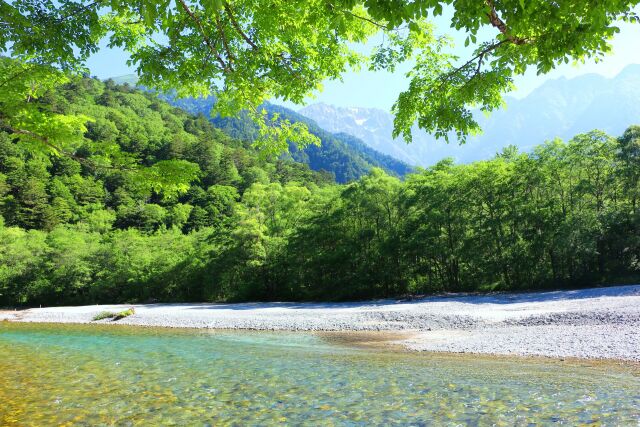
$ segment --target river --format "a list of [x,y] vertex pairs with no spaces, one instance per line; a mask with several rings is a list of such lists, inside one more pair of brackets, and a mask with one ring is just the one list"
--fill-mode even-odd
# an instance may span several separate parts
[[227,425],[305,424],[310,425],[377,425],[389,423],[411,425],[519,425],[561,423],[567,424],[636,425],[640,422],[640,371],[637,366],[590,362],[409,353],[360,348],[310,333],[241,332],[88,325],[23,324],[0,322],[0,425]]

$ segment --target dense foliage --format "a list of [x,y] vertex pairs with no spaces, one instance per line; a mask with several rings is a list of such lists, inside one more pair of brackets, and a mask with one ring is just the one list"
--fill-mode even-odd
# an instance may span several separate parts
[[[86,257],[93,252],[84,243],[105,245],[110,238],[113,244],[138,245],[139,253],[156,254],[159,266],[189,254],[180,250],[183,234],[221,226],[232,216],[238,197],[254,184],[302,185],[314,188],[334,181],[329,173],[312,171],[305,165],[286,160],[267,160],[247,144],[231,138],[212,126],[205,117],[192,116],[160,100],[154,95],[111,83],[79,78],[69,82],[60,89],[46,91],[36,100],[32,100],[33,109],[46,108],[62,115],[85,114],[93,118],[86,126],[84,137],[77,139],[76,155],[49,155],[30,148],[16,133],[0,132],[0,212],[4,226],[0,253],[0,303],[39,301],[60,302],[86,298],[66,294],[76,287],[80,296],[84,292],[78,283],[94,283],[112,267],[92,259],[85,264],[74,256]],[[63,283],[56,283],[55,274],[51,275],[29,263],[38,263],[39,256],[53,256],[52,247],[37,246],[33,238],[48,246],[56,233],[66,233],[60,241],[64,246],[60,255],[68,261],[48,259],[47,263],[66,263],[75,280],[63,274]],[[157,169],[158,165],[177,164],[192,171],[192,183],[170,188],[152,184],[170,181],[172,168]],[[124,161],[117,165],[101,162],[104,150],[111,148]],[[151,242],[149,235],[157,231],[166,245],[166,253],[161,254],[162,242]],[[144,168],[129,168],[129,159],[141,159]],[[140,279],[126,272],[120,276],[128,283]],[[21,252],[20,246],[33,244],[36,253]],[[123,257],[123,267],[134,267]],[[147,179],[139,174],[160,174]],[[121,248],[126,254],[136,250],[129,248]],[[110,277],[111,284],[123,283]],[[99,269],[100,273],[92,272],[88,267]],[[41,292],[50,296],[33,297]],[[154,278],[163,279],[149,271]]]
[[[394,105],[395,119],[394,135],[411,139],[411,128],[414,124],[443,139],[454,135],[460,140],[480,130],[471,108],[492,111],[502,105],[502,94],[512,89],[514,76],[524,74],[528,68],[536,68],[539,74],[546,73],[559,64],[600,57],[610,50],[610,41],[620,21],[640,22],[637,11],[638,0],[566,1],[526,0],[301,0],[69,0],[14,0],[0,2],[0,52],[8,52],[28,68],[42,64],[40,80],[55,80],[59,70],[81,71],[88,56],[98,50],[101,42],[127,51],[143,85],[164,91],[175,90],[188,95],[216,95],[216,111],[230,116],[246,109],[260,127],[256,144],[273,152],[283,152],[291,142],[304,146],[318,142],[301,123],[267,119],[259,107],[267,99],[278,98],[300,103],[329,79],[338,79],[350,68],[364,67],[394,71],[398,64],[411,60],[410,83]],[[451,48],[451,39],[437,33],[430,19],[447,11],[450,27],[463,33],[470,51],[469,58],[458,58]],[[0,86],[0,96],[24,85],[21,70],[15,70]],[[38,120],[19,121],[11,114],[7,121],[16,129],[33,132]],[[381,33],[380,42],[369,54],[361,54],[355,49]],[[80,123],[65,123],[69,129],[79,129]]]
[[[61,89],[48,91],[37,102],[63,114],[87,114],[95,119],[87,124],[85,145],[78,146],[79,159],[30,151],[11,132],[0,132],[0,305],[73,304],[101,302],[306,299],[355,299],[431,292],[575,286],[623,280],[636,274],[640,264],[640,127],[631,127],[617,140],[597,131],[577,136],[568,142],[549,141],[528,154],[508,149],[491,160],[460,166],[447,161],[409,175],[404,182],[376,168],[356,182],[345,185],[331,184],[331,177],[289,160],[269,160],[244,143],[226,136],[202,116],[192,116],[147,93],[90,79],[74,79]],[[96,142],[103,146],[116,145],[122,154],[142,159],[148,168],[165,161],[180,161],[196,169],[195,178],[188,187],[172,192],[142,184],[126,168],[96,167],[85,163],[100,155],[93,150]]]

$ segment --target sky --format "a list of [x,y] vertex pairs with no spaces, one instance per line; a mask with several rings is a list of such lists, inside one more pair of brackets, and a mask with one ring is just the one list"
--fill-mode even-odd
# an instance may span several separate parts
[[[308,99],[307,103],[321,102],[342,107],[359,107],[378,108],[389,111],[399,93],[409,85],[405,74],[410,68],[412,64],[405,64],[397,69],[395,73],[362,71],[349,71],[344,74],[342,81],[328,81],[323,83],[323,91]],[[612,40],[612,52],[607,55],[603,61],[596,63],[591,60],[584,64],[563,64],[548,74],[537,77],[535,70],[529,70],[525,75],[516,77],[515,82],[517,90],[508,95],[520,98],[525,96],[547,80],[561,78],[570,78],[589,73],[595,73],[612,78],[629,64],[640,64],[640,24],[619,23],[621,31]],[[121,50],[108,48],[104,44],[101,49],[89,59],[88,64],[91,74],[103,79],[129,74],[135,71],[126,64],[127,54]],[[438,33],[452,36],[456,46],[454,52],[462,58],[470,58],[470,49],[463,49],[463,35],[447,28],[451,12],[446,10],[444,15],[438,18],[435,23]],[[487,28],[484,33],[479,35],[479,39],[492,39],[495,33],[492,28]],[[303,106],[274,100],[277,102],[295,110]],[[356,48],[365,53],[373,44]]]

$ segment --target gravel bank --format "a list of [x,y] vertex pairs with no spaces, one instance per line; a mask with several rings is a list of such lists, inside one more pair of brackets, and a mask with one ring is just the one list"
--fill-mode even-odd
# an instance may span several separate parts
[[[500,294],[484,296],[455,295],[407,301],[386,300],[354,303],[257,303],[235,304],[159,304],[135,305],[135,314],[116,323],[122,324],[152,326],[272,330],[329,331],[401,331],[414,332],[410,337],[399,342],[411,350],[567,357],[616,359],[640,361],[640,285],[538,293]],[[121,311],[129,307],[124,305],[43,308],[14,312],[0,312],[0,319],[28,322],[90,323],[94,315],[102,311]]]

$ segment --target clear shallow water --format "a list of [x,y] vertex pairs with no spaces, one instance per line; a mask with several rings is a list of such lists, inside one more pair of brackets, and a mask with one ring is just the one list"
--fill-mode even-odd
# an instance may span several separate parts
[[557,424],[638,425],[640,421],[640,380],[638,368],[608,365],[586,366],[575,363],[545,362],[420,354],[394,354],[338,346],[314,335],[298,333],[263,333],[152,329],[102,326],[9,324],[0,322],[0,425],[243,425],[287,424],[328,425],[366,425],[391,423],[413,425],[504,425]]

